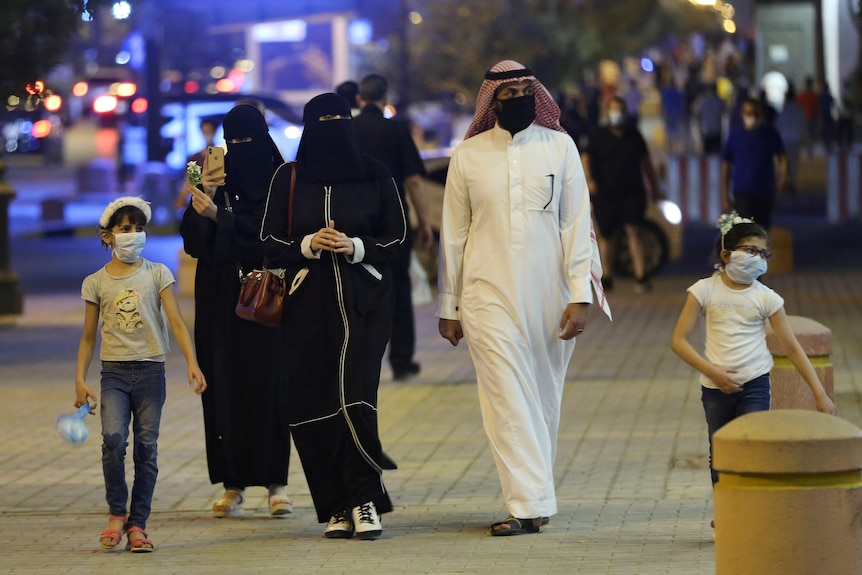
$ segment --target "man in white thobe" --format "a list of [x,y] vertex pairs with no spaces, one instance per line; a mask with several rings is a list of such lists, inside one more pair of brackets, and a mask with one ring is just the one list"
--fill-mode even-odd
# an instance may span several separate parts
[[477,99],[477,113],[464,140],[454,151],[447,176],[441,229],[438,315],[440,334],[454,345],[466,336],[477,374],[479,398],[484,425],[497,466],[509,518],[491,526],[491,535],[514,535],[539,532],[541,524],[557,511],[553,473],[563,385],[577,335],[585,330],[588,307],[592,302],[591,280],[604,310],[611,315],[600,289],[601,267],[591,223],[589,195],[576,144],[559,125],[560,110],[548,92],[521,63],[504,60],[489,70]]

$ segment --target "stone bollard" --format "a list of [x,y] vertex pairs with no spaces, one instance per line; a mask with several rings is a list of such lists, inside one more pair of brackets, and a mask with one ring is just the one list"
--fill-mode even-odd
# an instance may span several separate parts
[[[814,399],[808,386],[788,358],[785,351],[768,322],[766,328],[767,346],[774,359],[774,366],[771,372],[772,397],[771,409],[816,409]],[[814,320],[799,316],[788,316],[788,320],[795,335],[818,375],[828,396],[833,400],[833,367],[831,362],[832,346],[832,334],[830,329]]]
[[733,420],[713,435],[713,465],[720,475],[715,490],[715,535],[716,575],[862,575],[862,430],[840,418],[806,410],[781,410],[750,413]]
[[770,240],[769,247],[773,255],[769,262],[767,275],[784,274],[793,272],[794,266],[794,262],[792,234],[789,229],[781,227],[772,227],[769,231]]

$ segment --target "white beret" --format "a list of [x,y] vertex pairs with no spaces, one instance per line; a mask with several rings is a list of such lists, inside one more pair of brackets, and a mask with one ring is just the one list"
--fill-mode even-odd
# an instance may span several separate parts
[[146,223],[150,222],[152,215],[150,203],[139,197],[129,196],[124,196],[112,201],[105,209],[99,221],[101,228],[107,228],[111,218],[116,211],[122,207],[127,206],[134,206],[142,211],[146,219]]

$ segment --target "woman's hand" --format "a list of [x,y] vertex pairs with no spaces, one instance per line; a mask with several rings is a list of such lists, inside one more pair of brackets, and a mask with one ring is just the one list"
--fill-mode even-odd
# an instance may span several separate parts
[[220,167],[216,166],[209,169],[207,160],[205,160],[201,178],[203,187],[209,197],[213,197],[217,188],[224,185],[226,175]]
[[188,185],[187,190],[191,196],[192,206],[195,211],[200,215],[208,218],[213,221],[217,221],[218,208],[212,200],[212,196],[202,191],[198,188],[190,185]]
[[322,228],[314,235],[311,241],[311,246],[312,250],[324,250],[349,255],[353,255],[355,248],[352,240],[345,234],[336,230],[334,221],[330,220],[328,227]]

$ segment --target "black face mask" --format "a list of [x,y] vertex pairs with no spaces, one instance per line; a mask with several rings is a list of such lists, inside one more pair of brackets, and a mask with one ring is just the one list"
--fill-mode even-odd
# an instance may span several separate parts
[[535,99],[534,95],[530,94],[524,96],[502,100],[497,100],[500,106],[499,109],[495,107],[495,112],[497,120],[501,127],[510,132],[513,136],[528,127],[536,118]]

